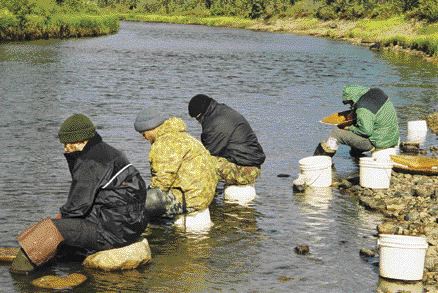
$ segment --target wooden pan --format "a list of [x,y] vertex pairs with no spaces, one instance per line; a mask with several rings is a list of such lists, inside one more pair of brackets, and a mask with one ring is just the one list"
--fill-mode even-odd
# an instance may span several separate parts
[[397,171],[398,170],[404,172],[416,174],[438,175],[438,160],[437,158],[422,156],[397,155],[396,155],[391,155],[391,160],[395,163],[393,168]]
[[323,119],[319,122],[324,124],[335,125],[341,128],[351,125],[355,122],[354,111],[352,110],[346,110],[348,111],[336,112],[323,118]]

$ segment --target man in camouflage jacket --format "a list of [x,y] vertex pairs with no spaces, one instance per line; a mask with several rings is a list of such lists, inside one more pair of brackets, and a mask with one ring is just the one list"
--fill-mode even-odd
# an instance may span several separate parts
[[151,144],[149,159],[152,177],[146,205],[147,210],[157,216],[162,215],[171,217],[180,214],[203,210],[208,208],[214,197],[218,179],[215,171],[214,162],[209,153],[200,142],[186,132],[186,125],[182,119],[175,117],[168,117],[150,109],[145,109],[139,113],[134,125],[136,130],[141,133]]

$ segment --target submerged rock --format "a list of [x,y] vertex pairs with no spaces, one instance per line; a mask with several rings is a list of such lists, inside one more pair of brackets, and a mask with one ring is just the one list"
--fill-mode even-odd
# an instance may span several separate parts
[[366,257],[373,257],[377,254],[376,253],[374,250],[366,248],[361,248],[360,251],[360,255]]
[[150,261],[151,257],[151,251],[147,240],[143,238],[143,240],[127,246],[120,248],[101,251],[91,255],[86,258],[83,263],[85,267],[107,271],[120,270],[134,269],[141,265],[146,263]]
[[299,245],[294,248],[295,252],[300,255],[305,255],[309,253],[310,251],[310,249],[308,245],[302,244],[303,245]]
[[48,275],[39,278],[32,281],[32,285],[41,288],[47,289],[62,290],[66,290],[71,289],[78,286],[83,283],[87,280],[86,276],[78,273],[75,273],[65,276]]
[[5,247],[7,248],[1,247],[0,250],[0,262],[12,262],[15,258],[19,250],[19,248],[13,248]]

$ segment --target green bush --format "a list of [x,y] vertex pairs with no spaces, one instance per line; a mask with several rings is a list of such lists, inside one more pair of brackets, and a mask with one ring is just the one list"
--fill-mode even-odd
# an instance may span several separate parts
[[322,6],[318,9],[317,10],[315,16],[320,19],[323,20],[329,20],[338,18],[338,14],[336,12],[334,7],[329,5],[325,5],[323,6]]
[[413,15],[421,19],[424,19],[430,22],[437,22],[438,20],[438,0],[420,0],[418,7],[418,8],[413,11]]
[[393,1],[386,1],[378,5],[374,6],[370,15],[372,17],[382,18],[380,19],[391,17],[397,15],[401,15],[403,12],[402,6],[397,4]]
[[298,1],[293,5],[287,6],[287,8],[285,12],[285,16],[300,17],[307,17],[316,15],[317,11],[321,5],[316,2],[312,0],[300,0],[302,1]]

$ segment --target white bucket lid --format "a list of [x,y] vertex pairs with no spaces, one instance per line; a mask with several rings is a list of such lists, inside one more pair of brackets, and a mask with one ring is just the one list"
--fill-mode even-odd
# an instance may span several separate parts
[[385,246],[403,248],[416,248],[427,249],[428,245],[426,237],[418,236],[395,235],[389,234],[380,234],[378,239],[377,242],[379,246]]

